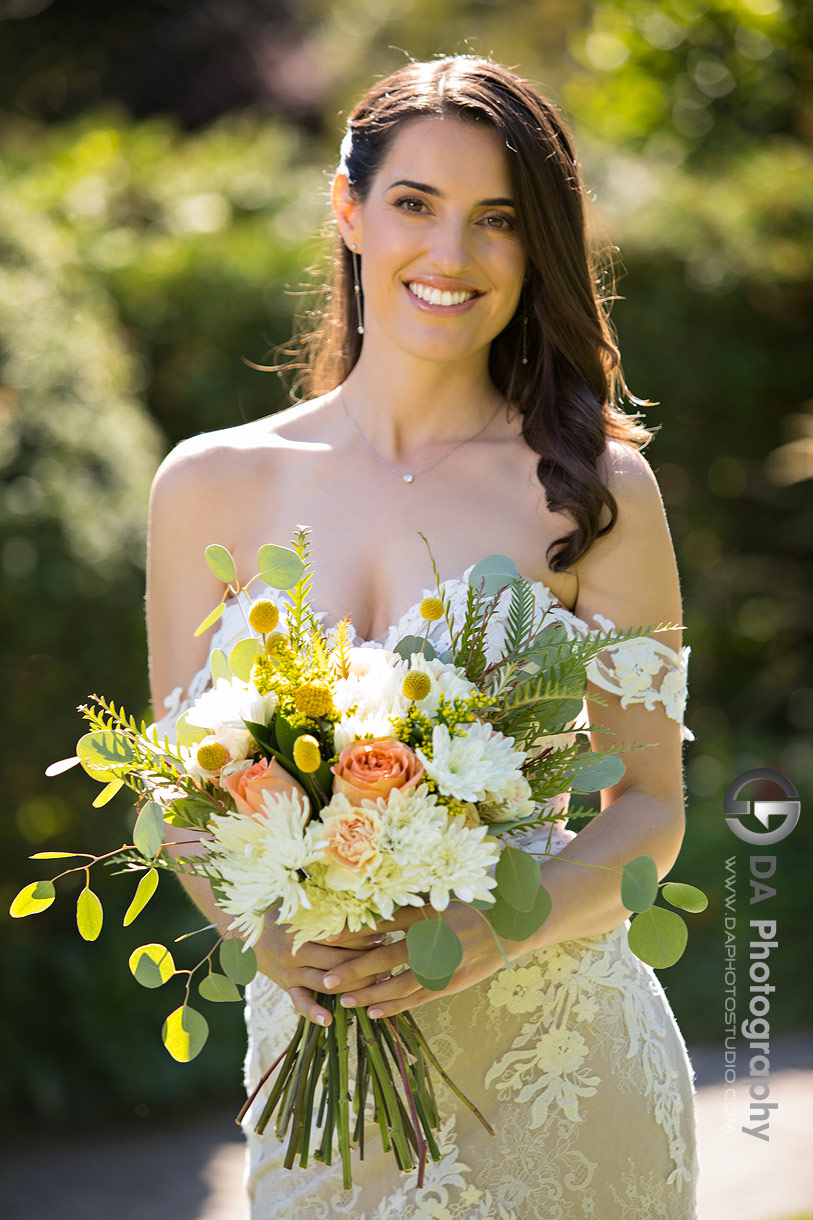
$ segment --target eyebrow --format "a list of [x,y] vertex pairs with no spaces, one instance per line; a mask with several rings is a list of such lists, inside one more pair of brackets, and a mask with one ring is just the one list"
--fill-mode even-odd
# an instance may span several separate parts
[[[438,198],[443,198],[443,192],[438,188],[432,185],[411,180],[402,179],[392,182],[387,190],[402,186],[417,190]],[[507,206],[514,207],[514,201],[508,197],[495,197],[481,200],[477,206]]]

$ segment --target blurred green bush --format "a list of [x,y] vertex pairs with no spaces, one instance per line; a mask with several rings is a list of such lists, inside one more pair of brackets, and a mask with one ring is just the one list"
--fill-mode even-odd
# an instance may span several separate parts
[[[243,1040],[240,1015],[223,1006],[211,1046],[188,1068],[173,1065],[159,1043],[160,1022],[177,1001],[136,987],[125,966],[132,947],[197,927],[195,913],[169,885],[132,929],[115,928],[129,900],[129,883],[110,878],[108,923],[99,942],[85,946],[76,935],[69,892],[44,916],[11,925],[4,914],[15,891],[37,874],[27,855],[53,847],[116,847],[126,833],[131,812],[123,799],[93,811],[94,783],[76,771],[46,781],[44,766],[71,752],[82,723],[73,710],[93,689],[115,696],[137,715],[148,712],[142,607],[144,526],[150,476],[165,450],[183,436],[269,414],[287,401],[278,379],[245,367],[288,338],[305,267],[319,262],[330,152],[279,123],[247,114],[227,118],[192,136],[182,136],[168,119],[135,124],[111,109],[52,128],[8,121],[0,161],[0,533],[2,661],[14,694],[3,703],[6,815],[1,822],[3,940],[0,961],[6,995],[0,1025],[6,1056],[2,1078],[3,1113],[72,1121],[146,1105],[158,1109],[236,1088]],[[722,793],[746,766],[776,765],[808,793],[813,787],[813,682],[803,674],[809,646],[809,541],[813,533],[813,505],[802,495],[812,471],[813,430],[803,338],[811,320],[811,166],[800,142],[779,134],[733,155],[724,169],[582,141],[603,224],[622,248],[625,271],[615,312],[629,382],[636,393],[659,400],[647,418],[664,428],[647,453],[661,481],[683,576],[688,641],[693,647],[688,721],[698,738],[687,750],[689,833],[676,874],[705,886],[713,899],[706,915],[694,918],[687,959],[663,977],[688,1037],[717,1038],[721,1002],[710,976],[720,951],[722,869],[735,844],[721,818]],[[782,848],[783,953],[777,957],[777,1023],[797,1024],[810,1012],[809,982],[798,976],[810,893],[802,864],[810,833],[801,826]]]

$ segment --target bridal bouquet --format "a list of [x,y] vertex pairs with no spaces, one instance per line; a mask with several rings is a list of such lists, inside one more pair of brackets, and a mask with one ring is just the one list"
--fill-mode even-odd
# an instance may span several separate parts
[[[436,571],[437,593],[419,603],[425,633],[400,639],[392,653],[376,646],[352,647],[348,620],[326,631],[309,603],[312,573],[307,529],[287,548],[267,544],[258,551],[258,575],[241,586],[231,554],[218,544],[206,548],[208,565],[224,585],[223,599],[197,630],[208,631],[234,598],[244,611],[246,634],[226,653],[215,648],[211,656],[212,686],[179,716],[171,735],[137,722],[99,696],[81,710],[90,726],[73,757],[48,769],[52,775],[78,762],[104,786],[94,805],[103,804],[125,785],[135,792],[138,812],[131,845],[69,867],[87,877],[76,908],[79,932],[88,941],[100,935],[102,903],[90,885],[90,868],[101,860],[141,876],[124,922],[130,924],[151,899],[163,870],[206,878],[221,909],[233,918],[228,932],[192,970],[178,969],[166,945],[144,944],[130,956],[130,971],[147,988],[185,977],[185,998],[164,1022],[162,1039],[172,1057],[185,1062],[199,1053],[209,1033],[205,1017],[190,1001],[195,977],[199,996],[210,1002],[237,1001],[257,970],[253,948],[269,921],[291,928],[294,946],[376,926],[409,905],[423,912],[405,936],[410,968],[424,989],[442,991],[462,961],[462,946],[444,913],[453,899],[477,908],[498,943],[529,939],[551,911],[537,859],[509,843],[512,834],[556,820],[555,797],[614,786],[625,770],[619,757],[586,749],[572,731],[584,699],[587,663],[605,649],[653,630],[601,631],[574,639],[537,604],[532,587],[505,556],[489,556],[470,572],[464,612],[455,616]],[[363,1155],[365,1120],[369,1112],[401,1169],[423,1172],[427,1155],[440,1157],[434,1135],[439,1123],[430,1068],[489,1126],[449,1080],[410,1013],[372,1021],[364,1008],[347,1011],[330,995],[321,1000],[334,1017],[327,1029],[301,1018],[292,1040],[247,1103],[241,1118],[272,1080],[255,1129],[262,1133],[274,1115],[277,1136],[288,1141],[285,1165],[308,1164],[314,1113],[323,1133],[312,1155],[329,1164],[337,1143],[346,1189],[351,1185],[351,1144]],[[682,953],[687,929],[678,914],[653,905],[659,887],[654,861],[640,856],[622,870],[622,901],[638,914],[629,931],[633,951],[654,965],[668,965]],[[56,897],[52,879],[29,884],[14,900],[10,914],[20,917],[46,909]],[[199,831],[203,854],[169,854],[167,825]],[[699,890],[671,882],[663,893],[676,906],[699,910]],[[451,646],[439,656],[429,641],[431,625],[444,618]],[[262,582],[270,596],[250,597],[253,583]],[[42,852],[35,859],[67,857],[71,852]]]

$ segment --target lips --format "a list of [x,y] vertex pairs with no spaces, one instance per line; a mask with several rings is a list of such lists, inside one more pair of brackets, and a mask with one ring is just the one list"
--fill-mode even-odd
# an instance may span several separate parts
[[454,290],[444,289],[417,281],[409,281],[406,286],[412,295],[430,305],[446,307],[458,306],[482,294],[474,290],[462,288]]

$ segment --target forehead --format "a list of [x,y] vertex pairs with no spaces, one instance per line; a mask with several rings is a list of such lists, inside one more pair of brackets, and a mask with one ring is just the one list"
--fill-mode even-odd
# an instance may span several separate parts
[[511,179],[504,144],[496,129],[486,121],[471,121],[449,116],[428,116],[409,119],[400,127],[376,176],[375,187],[383,191],[393,182],[403,178],[438,187],[444,194],[469,193],[477,197],[511,195]]

